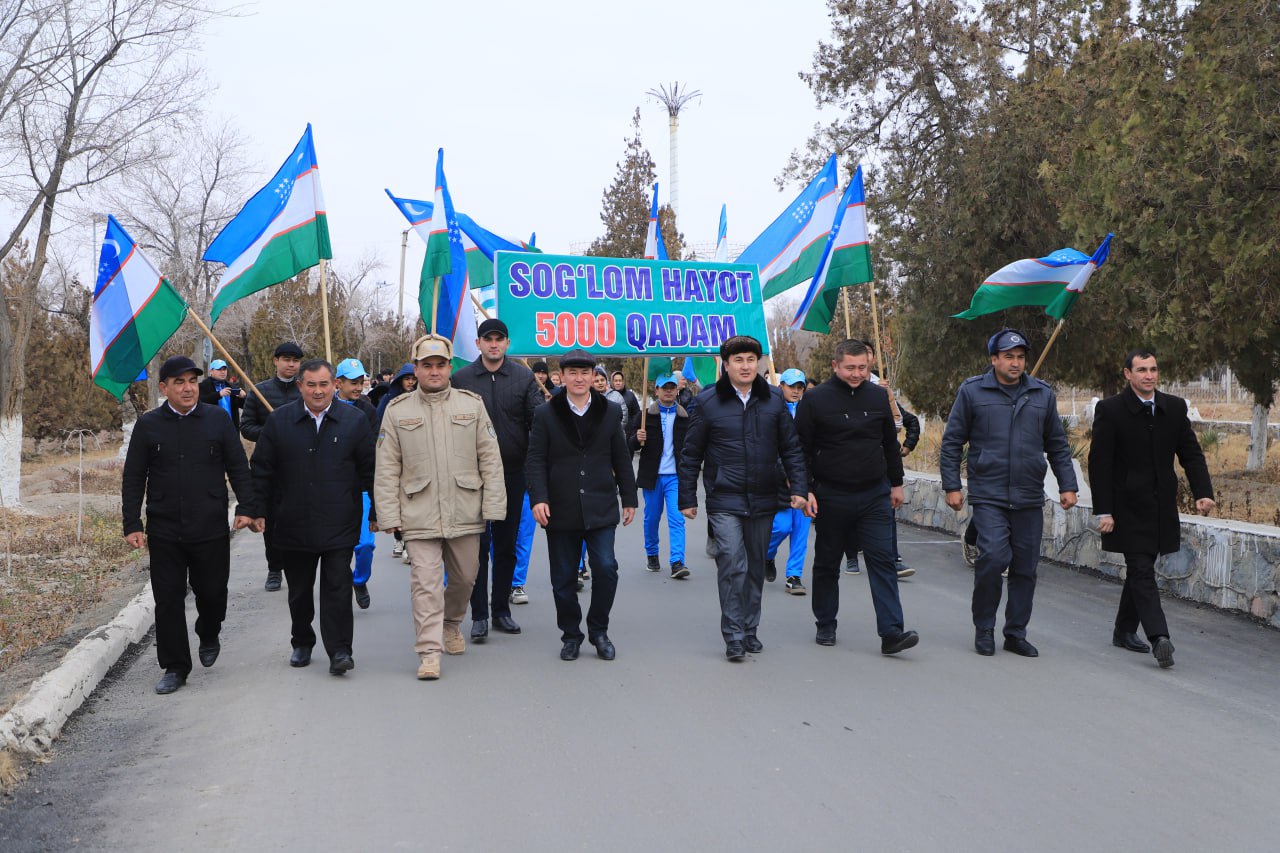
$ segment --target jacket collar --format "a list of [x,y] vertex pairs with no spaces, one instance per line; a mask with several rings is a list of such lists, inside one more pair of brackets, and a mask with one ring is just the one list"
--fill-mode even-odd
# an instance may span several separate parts
[[203,411],[203,404],[198,401],[191,411],[185,415],[181,415],[172,408],[166,399],[159,407],[166,417],[177,419],[184,417],[198,417],[202,415]]
[[[332,420],[339,421],[355,412],[355,407],[335,405],[340,402],[336,395],[325,414],[324,421]],[[288,404],[297,406],[297,410],[293,419],[296,423],[308,419],[315,420],[303,400],[299,399]]]
[[[1125,400],[1126,408],[1133,414],[1145,414],[1146,407],[1144,402],[1138,397],[1131,387],[1126,387],[1122,393]],[[1154,393],[1154,397],[1155,407],[1157,411],[1163,411],[1164,407],[1161,399],[1162,393],[1157,389]]]
[[[688,417],[688,413],[686,409],[677,402],[674,405],[676,412],[676,416],[679,418],[684,418]],[[650,404],[647,410],[650,415],[658,416],[660,413],[659,403],[655,401]]]
[[478,377],[483,377],[493,373],[504,376],[508,375],[508,369],[510,362],[510,358],[504,357],[503,361],[499,368],[495,371],[489,371],[483,362],[483,356],[478,356],[471,364],[471,368]]
[[[988,369],[986,373],[982,375],[981,384],[983,388],[998,390],[1002,389],[1002,386],[997,379],[993,369]],[[1036,390],[1045,385],[1040,380],[1025,373],[1020,378],[1020,384],[1024,387],[1024,392]]]
[[[714,385],[717,397],[723,401],[730,401],[737,398],[737,392],[727,375],[722,375]],[[758,374],[753,381],[750,394],[751,398],[763,402],[768,400],[771,392],[769,384]]]
[[[576,420],[579,416],[574,414],[569,406],[567,392],[556,393],[548,403],[559,420],[567,438],[580,447],[585,446],[579,434]],[[597,391],[590,389],[590,405],[585,414],[581,416],[588,433],[594,433],[605,417],[609,401]]]

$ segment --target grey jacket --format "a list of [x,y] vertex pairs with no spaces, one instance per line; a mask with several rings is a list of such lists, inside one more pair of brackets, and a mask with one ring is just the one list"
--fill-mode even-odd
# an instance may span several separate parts
[[968,502],[994,504],[1013,509],[1027,509],[1042,506],[1045,500],[1043,487],[1047,454],[1062,491],[1077,491],[1069,446],[1058,414],[1056,396],[1049,385],[1033,377],[1023,376],[1024,389],[1014,403],[999,385],[993,371],[964,380],[947,420],[940,451],[940,470],[944,492],[961,491],[960,467],[962,446],[968,443]]

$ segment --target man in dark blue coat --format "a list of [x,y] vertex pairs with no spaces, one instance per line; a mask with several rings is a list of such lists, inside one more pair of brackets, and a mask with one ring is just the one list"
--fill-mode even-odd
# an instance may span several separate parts
[[621,496],[623,526],[631,523],[638,503],[630,453],[622,429],[622,408],[591,388],[595,359],[583,349],[573,349],[559,359],[564,387],[546,405],[535,408],[525,471],[533,516],[546,530],[551,577],[558,624],[562,632],[561,660],[576,660],[584,637],[581,628],[582,613],[577,597],[577,568],[584,543],[593,575],[591,602],[587,615],[587,636],[601,659],[613,661],[616,651],[607,633],[618,578],[614,544]]
[[[1113,632],[1113,645],[1142,653],[1152,651],[1161,668],[1172,667],[1174,649],[1156,585],[1155,562],[1158,555],[1176,553],[1180,547],[1180,522],[1177,506],[1177,476],[1173,466],[1175,455],[1186,473],[1199,512],[1206,515],[1216,507],[1209,472],[1197,438],[1189,423],[1186,400],[1156,390],[1159,374],[1155,353],[1147,349],[1135,349],[1126,356],[1123,373],[1129,388],[1100,402],[1095,411],[1089,463],[1090,482],[1104,550],[1123,553],[1127,570]],[[1135,635],[1140,623],[1152,645],[1145,644]]]
[[778,463],[780,458],[795,509],[807,505],[808,479],[794,423],[779,391],[758,374],[761,344],[751,336],[734,336],[723,343],[720,352],[725,371],[715,385],[698,395],[697,415],[692,416],[678,468],[679,507],[687,519],[697,518],[697,480],[705,465],[706,507],[718,549],[716,559],[722,633],[728,660],[737,662],[764,649],[758,635],[766,556],[782,478]]
[[[234,525],[237,530],[249,526],[259,513],[253,506],[253,491],[244,451],[229,415],[217,405],[198,403],[200,370],[184,355],[165,360],[159,372],[160,389],[167,402],[139,417],[131,437],[122,477],[123,536],[134,549],[149,546],[152,590],[155,606],[157,660],[166,673],[154,689],[160,694],[172,693],[184,684],[192,668],[184,605],[188,583],[194,594],[198,616],[195,627],[202,666],[212,666],[220,651],[219,632],[226,613],[229,571],[226,481],[229,477],[238,499]],[[140,515],[145,491],[147,522],[145,535]]]
[[1001,572],[1008,566],[1008,599],[1005,612],[1004,649],[1025,657],[1038,657],[1038,650],[1025,638],[1031,614],[1043,527],[1046,453],[1060,487],[1060,504],[1065,511],[1075,505],[1077,488],[1070,452],[1053,390],[1045,383],[1024,373],[1029,345],[1024,334],[1014,329],[1003,329],[987,341],[992,370],[963,381],[949,415],[940,448],[941,481],[948,506],[961,512],[964,498],[960,474],[961,450],[968,443],[968,499],[978,534],[972,611],[975,628],[975,650],[986,657],[995,654],[994,628],[1002,590]]
[[334,400],[334,368],[326,360],[312,359],[301,364],[299,382],[302,398],[273,411],[262,431],[252,458],[252,470],[258,505],[267,508],[266,518],[288,585],[288,600],[292,623],[292,667],[308,666],[316,637],[312,624],[315,614],[314,589],[319,565],[320,630],[332,673],[338,676],[355,667],[352,655],[353,616],[350,565],[359,536],[362,516],[362,494],[372,489],[375,456],[370,424],[364,412]]

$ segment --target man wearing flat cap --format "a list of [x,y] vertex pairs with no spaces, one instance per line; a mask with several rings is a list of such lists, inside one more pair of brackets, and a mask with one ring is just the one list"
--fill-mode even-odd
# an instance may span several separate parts
[[[167,359],[159,370],[159,387],[165,403],[139,417],[131,437],[122,477],[122,510],[124,539],[134,548],[149,547],[152,592],[155,603],[156,649],[158,660],[165,673],[154,689],[159,694],[173,693],[185,683],[192,667],[185,617],[185,599],[188,584],[195,595],[199,660],[205,668],[213,665],[220,651],[219,632],[226,613],[229,571],[226,481],[229,477],[240,505],[236,508],[234,525],[237,530],[249,526],[258,514],[254,506],[252,483],[244,449],[230,420],[218,406],[199,402],[199,368],[185,355]],[[144,535],[141,511],[145,492],[147,519]]]
[[[245,402],[240,423],[240,433],[247,440],[257,442],[271,412],[302,397],[297,382],[298,371],[303,359],[303,352],[297,343],[287,341],[278,345],[274,352],[273,359],[276,375],[256,384],[257,388],[270,407],[265,406],[257,394],[250,393]],[[272,525],[268,523],[264,541],[268,571],[264,587],[268,591],[280,591],[282,579],[282,566],[273,547]]]
[[[457,370],[451,378],[452,387],[476,393],[482,399],[497,436],[504,472],[507,507],[503,520],[491,523],[479,542],[479,567],[471,599],[472,625],[471,638],[482,643],[487,638],[491,614],[494,629],[509,634],[519,634],[522,628],[512,619],[510,599],[515,568],[518,531],[526,487],[524,467],[534,410],[547,399],[529,367],[505,357],[510,342],[508,328],[500,319],[490,318],[479,325],[477,344],[480,355],[474,362]],[[493,555],[491,588],[489,581],[489,554],[491,543]]]
[[[450,387],[452,344],[443,337],[428,335],[418,339],[410,352],[418,384],[415,391],[397,396],[387,405],[377,441],[374,495],[380,529],[401,532],[411,562],[410,581],[420,680],[439,679],[441,651],[454,656],[464,653],[466,646],[461,630],[479,564],[479,542],[487,522],[503,521],[508,505],[498,441],[482,400],[473,392]],[[448,586],[443,585],[447,568]]]
[[1076,504],[1077,483],[1053,388],[1025,372],[1029,345],[1025,335],[1016,329],[1004,329],[989,338],[987,348],[992,367],[985,373],[963,381],[947,420],[940,450],[940,471],[947,504],[958,513],[963,507],[964,496],[960,474],[962,448],[968,444],[968,500],[978,537],[972,606],[976,653],[987,657],[995,653],[994,629],[1002,590],[1001,572],[1008,566],[1008,594],[1003,631],[1003,649],[1025,657],[1038,657],[1038,649],[1027,640],[1027,625],[1031,615],[1042,536],[1046,455],[1059,485],[1061,506],[1067,510]]
[[581,627],[582,613],[577,596],[577,571],[582,548],[586,548],[593,578],[585,638],[596,648],[598,658],[614,660],[615,648],[607,633],[618,577],[614,545],[621,496],[621,524],[631,524],[638,502],[630,452],[623,434],[621,408],[591,387],[596,360],[583,349],[572,349],[559,359],[564,389],[535,411],[526,467],[531,507],[536,521],[546,529],[549,561],[558,625],[562,633],[561,660],[576,660],[584,637]]

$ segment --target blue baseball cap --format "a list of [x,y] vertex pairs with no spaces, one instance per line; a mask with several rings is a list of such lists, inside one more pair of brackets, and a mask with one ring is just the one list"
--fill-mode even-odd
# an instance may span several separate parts
[[221,359],[215,359],[210,363],[209,368],[211,370],[215,370],[224,369],[228,366],[226,361]]
[[665,373],[656,377],[655,382],[655,387],[662,387],[668,385],[678,385],[677,377],[673,374],[669,373]]
[[367,374],[363,365],[358,359],[348,358],[340,362],[336,368],[336,373],[337,377],[351,380],[358,379],[363,379]]
[[780,377],[780,384],[789,386],[799,384],[805,384],[807,381],[805,374],[798,369],[792,368],[784,371]]

